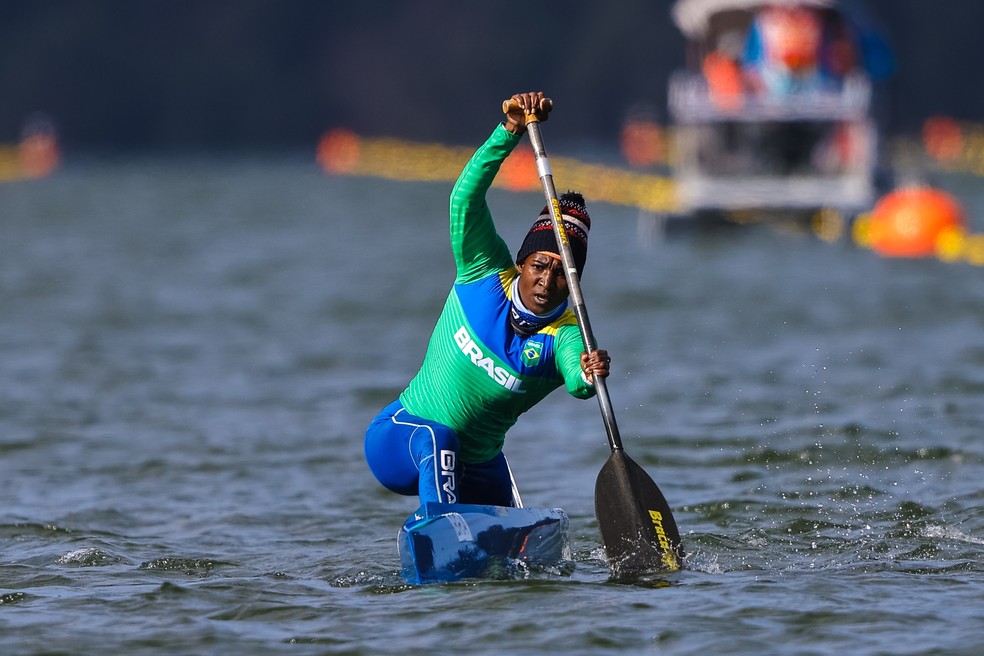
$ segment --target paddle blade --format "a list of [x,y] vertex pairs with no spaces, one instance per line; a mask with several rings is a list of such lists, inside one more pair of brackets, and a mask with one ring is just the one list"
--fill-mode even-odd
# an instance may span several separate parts
[[596,515],[599,521],[602,540],[613,577],[617,579],[629,578],[644,574],[675,571],[683,568],[683,550],[678,530],[669,506],[659,488],[643,469],[618,448],[613,452],[597,477],[595,493]]

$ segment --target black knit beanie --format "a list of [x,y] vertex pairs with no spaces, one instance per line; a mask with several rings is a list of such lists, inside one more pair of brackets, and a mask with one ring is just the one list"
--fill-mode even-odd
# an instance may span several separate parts
[[[565,230],[579,277],[582,274],[586,258],[588,237],[591,221],[586,209],[583,196],[579,192],[568,191],[558,198]],[[517,264],[521,264],[532,253],[542,251],[560,254],[553,228],[550,207],[545,206],[527,234],[516,258]]]

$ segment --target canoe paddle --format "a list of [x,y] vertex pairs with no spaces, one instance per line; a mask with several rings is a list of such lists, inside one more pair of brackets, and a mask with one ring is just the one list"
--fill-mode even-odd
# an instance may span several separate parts
[[[598,475],[595,491],[595,512],[599,522],[602,541],[613,578],[624,579],[652,573],[676,571],[683,567],[683,550],[678,530],[669,505],[656,484],[641,467],[625,453],[614,416],[605,378],[595,376],[594,383],[612,454]],[[548,205],[551,209],[552,222],[567,280],[574,311],[586,351],[590,353],[597,349],[580,286],[579,279],[566,232],[549,162],[543,145],[538,116],[529,113],[526,117],[526,127],[534,152],[537,169]],[[503,113],[520,109],[513,99],[503,101]],[[544,113],[552,110],[551,99],[543,99],[539,109]]]

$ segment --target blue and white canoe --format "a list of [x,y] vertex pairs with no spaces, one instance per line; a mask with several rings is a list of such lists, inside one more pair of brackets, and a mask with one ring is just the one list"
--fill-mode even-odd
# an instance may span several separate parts
[[517,561],[536,566],[551,566],[569,558],[568,517],[560,508],[521,508],[484,505],[428,503],[408,518],[398,534],[398,545],[404,578],[411,584],[450,582],[483,576],[491,569]]

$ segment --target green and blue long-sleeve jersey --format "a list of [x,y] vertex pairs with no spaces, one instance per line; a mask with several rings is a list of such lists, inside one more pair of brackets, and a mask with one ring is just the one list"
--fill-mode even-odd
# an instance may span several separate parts
[[579,358],[583,345],[573,312],[568,309],[556,320],[530,337],[516,335],[509,322],[513,280],[519,275],[507,246],[497,233],[485,197],[503,161],[521,139],[499,126],[468,162],[452,190],[450,206],[450,238],[458,275],[430,339],[422,367],[399,398],[409,413],[445,424],[456,432],[460,441],[460,457],[464,463],[481,463],[493,458],[502,448],[506,433],[521,415],[562,384],[576,398],[591,398],[595,388],[582,377]]

